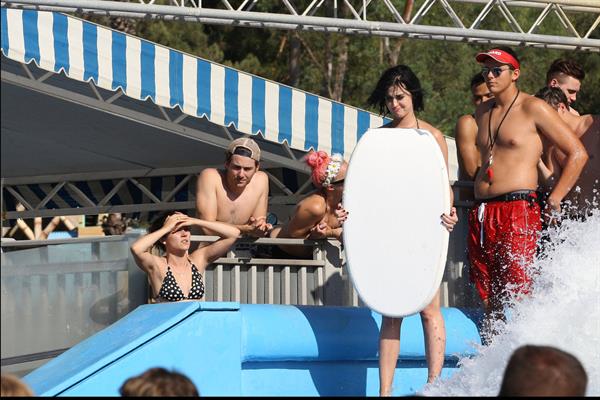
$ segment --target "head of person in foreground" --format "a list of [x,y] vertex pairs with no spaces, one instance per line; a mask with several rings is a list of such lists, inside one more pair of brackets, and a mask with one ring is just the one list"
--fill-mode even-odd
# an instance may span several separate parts
[[554,347],[548,346],[525,345],[516,349],[510,358],[505,370],[499,396],[503,397],[524,396],[585,396],[588,378],[585,369],[579,360],[571,354]]

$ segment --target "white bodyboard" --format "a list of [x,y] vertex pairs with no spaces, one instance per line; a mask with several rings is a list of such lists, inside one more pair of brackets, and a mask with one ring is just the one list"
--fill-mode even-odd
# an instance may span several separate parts
[[349,214],[344,226],[343,238],[349,275],[359,296],[368,307],[386,316],[401,317],[419,312],[429,304],[440,285],[446,262],[449,234],[441,223],[440,214],[450,212],[450,198],[448,174],[442,153],[433,135],[427,130],[386,128],[368,130],[360,139],[351,156],[344,186],[343,205]]

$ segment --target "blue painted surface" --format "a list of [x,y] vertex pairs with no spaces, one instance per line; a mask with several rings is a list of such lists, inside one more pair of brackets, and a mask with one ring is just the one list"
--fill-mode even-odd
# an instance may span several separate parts
[[[378,396],[379,390],[378,361],[355,361],[353,362],[317,362],[313,363],[297,362],[266,362],[245,364],[242,373],[242,389],[244,396]],[[422,388],[426,382],[428,373],[425,360],[406,360],[400,362],[395,373],[393,392],[396,396],[412,395]],[[441,374],[444,378],[449,377],[455,369],[452,365],[448,365]]]
[[[125,380],[152,367],[174,369],[189,376],[204,396],[236,396],[305,395],[309,396],[378,395],[377,347],[381,316],[365,308],[265,305],[242,305],[224,302],[181,302],[141,306],[114,324],[77,345],[24,378],[37,394],[46,396],[65,395],[118,395],[118,390]],[[421,323],[418,314],[404,319],[402,330],[400,359],[396,371],[394,393],[398,395],[415,393],[428,380]],[[446,362],[443,375],[450,375],[456,366],[456,355],[473,354],[472,343],[480,343],[475,323],[458,309],[442,309],[447,330]]]
[[77,235],[77,231],[75,230],[71,230],[73,231],[54,231],[52,232],[48,235],[48,239],[62,239],[76,237]]

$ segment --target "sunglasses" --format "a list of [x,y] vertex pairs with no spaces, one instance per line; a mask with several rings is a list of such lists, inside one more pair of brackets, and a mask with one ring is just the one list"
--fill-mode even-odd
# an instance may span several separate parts
[[481,73],[484,78],[488,76],[489,72],[492,72],[493,76],[497,78],[498,77],[503,73],[501,72],[512,69],[511,67],[504,69],[501,67],[483,67],[481,71]]
[[341,179],[337,181],[331,182],[330,186],[337,185],[342,185],[344,182],[345,178],[343,179]]

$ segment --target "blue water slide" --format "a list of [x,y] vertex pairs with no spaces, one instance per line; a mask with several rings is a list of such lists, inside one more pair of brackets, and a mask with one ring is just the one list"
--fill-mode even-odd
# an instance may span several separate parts
[[[353,396],[378,395],[378,339],[382,316],[366,308],[317,306],[266,305],[243,305],[233,302],[180,302],[174,303],[143,305],[112,325],[80,343],[23,378],[36,394],[46,396],[116,396],[123,381],[152,367],[162,367],[184,373],[193,381],[203,396]],[[395,377],[394,395],[415,394],[425,383],[428,377],[420,317],[415,315],[405,318],[402,326],[401,349]],[[443,308],[443,312],[447,333],[446,360],[442,376],[448,376],[455,370],[458,357],[475,354],[474,345],[481,343],[476,325],[465,312],[454,308]]]

